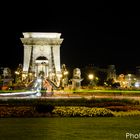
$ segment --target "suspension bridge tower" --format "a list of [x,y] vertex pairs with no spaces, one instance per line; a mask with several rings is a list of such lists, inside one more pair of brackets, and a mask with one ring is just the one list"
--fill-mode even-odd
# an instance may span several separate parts
[[55,82],[59,77],[61,73],[60,60],[60,48],[62,41],[63,43],[63,38],[60,38],[61,34],[62,33],[48,33],[30,32],[26,32],[24,33],[23,34],[23,38],[21,38],[24,48],[24,55],[23,70],[23,74],[25,78],[30,73],[37,77],[41,75],[42,75],[46,78],[48,78],[53,81]]

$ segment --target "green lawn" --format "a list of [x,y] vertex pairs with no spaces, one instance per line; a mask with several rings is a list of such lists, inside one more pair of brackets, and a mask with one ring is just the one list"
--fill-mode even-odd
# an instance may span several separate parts
[[102,117],[84,118],[80,118],[75,117],[71,118],[1,118],[0,121],[0,139],[3,140],[32,140],[30,139],[37,140],[125,140],[126,138],[126,133],[140,133],[140,117]]
[[[99,90],[91,89],[81,89],[77,90],[73,90],[75,91],[71,90],[65,90],[62,92],[70,94],[86,95],[127,95],[132,96],[130,95],[135,96],[140,96],[140,90],[126,90],[112,89],[103,89]],[[58,92],[62,93],[59,91],[58,91]],[[56,92],[57,94],[57,91]]]

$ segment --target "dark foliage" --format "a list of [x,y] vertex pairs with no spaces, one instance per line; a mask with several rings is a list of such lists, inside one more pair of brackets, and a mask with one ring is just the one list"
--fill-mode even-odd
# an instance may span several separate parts
[[49,113],[47,112],[51,113],[54,108],[54,107],[55,106],[51,105],[40,104],[35,106],[35,110],[39,113]]

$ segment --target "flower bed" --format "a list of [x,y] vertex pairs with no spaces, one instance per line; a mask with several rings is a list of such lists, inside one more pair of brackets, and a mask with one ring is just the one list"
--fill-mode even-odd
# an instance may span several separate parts
[[112,113],[109,109],[101,108],[94,108],[86,107],[82,107],[70,106],[72,107],[68,106],[66,107],[62,106],[64,107],[55,107],[55,109],[51,112],[59,116],[66,117],[96,117],[100,116],[101,117],[105,116],[109,117],[114,115]]

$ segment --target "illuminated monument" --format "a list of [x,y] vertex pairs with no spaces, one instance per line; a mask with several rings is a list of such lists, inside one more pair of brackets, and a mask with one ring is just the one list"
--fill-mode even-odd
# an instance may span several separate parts
[[28,75],[30,73],[37,77],[41,75],[50,79],[54,81],[54,79],[58,78],[59,74],[61,73],[60,64],[60,46],[63,41],[63,40],[61,37],[60,39],[61,33],[47,33],[29,32],[25,32],[27,33],[23,33],[24,38],[21,38],[21,40],[24,46],[24,58],[23,69],[23,73],[24,75]]

